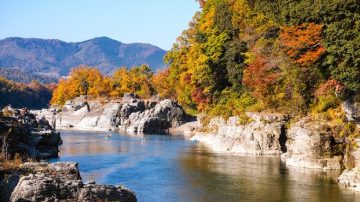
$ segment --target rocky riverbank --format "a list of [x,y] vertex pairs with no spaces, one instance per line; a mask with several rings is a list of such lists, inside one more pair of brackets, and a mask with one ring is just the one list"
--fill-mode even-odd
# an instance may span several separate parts
[[44,117],[58,129],[63,129],[92,130],[104,131],[113,130],[118,130],[130,132],[163,132],[172,127],[177,127],[184,123],[186,119],[186,115],[183,109],[174,101],[168,99],[162,100],[157,99],[143,100],[139,99],[135,94],[126,94],[122,100],[103,101],[103,103],[97,100],[89,101],[83,96],[66,102],[66,104],[60,109],[55,109],[55,108],[36,111],[33,112],[39,117]]
[[[26,109],[14,109],[7,107],[0,112],[0,149],[0,201],[11,201],[15,202],[26,201],[123,201],[136,201],[136,197],[134,193],[121,186],[96,185],[94,182],[84,183],[81,179],[77,163],[72,162],[56,163],[41,163],[37,162],[25,163],[19,166],[17,163],[31,159],[33,161],[58,157],[58,145],[62,143],[60,135],[44,118],[38,119]],[[18,162],[13,161],[16,156]]]
[[342,143],[340,140],[336,139],[329,129],[327,124],[312,120],[310,117],[306,117],[291,125],[291,127],[287,128],[289,117],[279,114],[257,113],[246,113],[246,119],[238,117],[231,117],[226,121],[219,117],[211,120],[209,124],[205,127],[205,131],[197,132],[190,140],[197,141],[206,145],[214,151],[246,154],[267,155],[281,155],[286,164],[290,166],[309,168],[328,169],[341,169],[342,165],[343,155],[340,150]]
[[17,171],[12,173],[6,178],[1,178],[1,201],[10,201],[14,202],[27,201],[128,201],[130,202],[137,201],[136,196],[133,192],[121,186],[98,185],[93,182],[84,183],[81,178],[77,163],[71,162],[62,162],[60,163],[26,163],[20,166]]
[[221,152],[229,152],[249,154],[280,154],[286,150],[285,145],[285,140],[284,125],[286,120],[285,116],[274,114],[250,113],[246,113],[247,116],[245,120],[239,117],[231,117],[226,121],[222,118],[218,117],[210,120],[209,124],[201,129],[203,132],[196,132],[194,136],[190,139],[194,141],[198,141],[207,145],[213,150]]
[[[353,190],[360,191],[360,150],[358,146],[360,145],[360,139],[349,140],[348,138],[334,133],[329,123],[325,120],[314,119],[310,116],[304,117],[294,123],[289,122],[289,117],[277,114],[261,113],[246,113],[246,118],[242,117],[231,117],[226,120],[218,117],[211,119],[209,123],[205,126],[199,127],[193,134],[191,140],[208,146],[211,150],[221,152],[228,152],[245,154],[268,155],[281,155],[281,159],[289,166],[315,169],[334,170],[340,170],[346,168],[339,178],[339,184]],[[354,122],[359,128],[360,122],[360,108],[358,103],[348,101],[343,103],[343,108],[348,122]]]

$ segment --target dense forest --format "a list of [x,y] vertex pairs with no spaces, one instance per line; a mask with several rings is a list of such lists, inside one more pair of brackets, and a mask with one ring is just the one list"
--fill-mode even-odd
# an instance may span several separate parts
[[101,96],[121,97],[125,92],[136,92],[142,97],[148,97],[155,94],[176,99],[191,113],[205,112],[210,115],[221,115],[228,116],[241,114],[245,111],[271,111],[303,116],[311,112],[325,112],[329,109],[338,107],[341,101],[347,99],[359,99],[360,89],[360,4],[355,0],[284,0],[268,0],[262,1],[250,0],[200,0],[201,10],[197,12],[189,24],[189,28],[185,30],[165,57],[168,68],[153,74],[148,66],[135,67],[128,70],[122,67],[110,77],[104,76],[94,68],[81,67],[73,69],[69,78],[61,81],[55,91],[52,103],[62,104],[66,100],[82,94]]
[[229,0],[209,0],[200,2],[203,7],[194,17],[188,29],[184,31],[166,57],[169,67],[168,81],[171,95],[175,95],[181,103],[191,109],[204,110],[214,114],[224,114],[233,115],[249,110],[261,111],[268,110],[292,114],[305,114],[312,110],[325,111],[329,108],[337,106],[339,100],[359,95],[360,89],[360,4],[355,0],[332,0],[328,1],[314,0],[277,0],[265,1]]
[[23,83],[19,83],[8,80],[4,77],[0,77],[0,109],[7,105],[11,104],[12,107],[21,108],[25,107],[31,109],[36,109],[47,108],[50,100],[52,96],[52,91],[55,87],[55,84],[49,84],[45,85],[41,84],[37,81],[33,81],[27,84]]

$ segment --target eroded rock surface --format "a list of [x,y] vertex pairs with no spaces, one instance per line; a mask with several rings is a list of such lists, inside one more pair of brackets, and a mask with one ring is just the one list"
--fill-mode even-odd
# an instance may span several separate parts
[[78,163],[66,162],[62,162],[60,163],[27,163],[23,164],[21,169],[26,170],[29,174],[21,177],[10,197],[10,201],[14,202],[25,201],[105,201],[136,201],[136,197],[134,193],[125,188],[120,186],[98,185],[91,183],[85,185],[81,179],[77,164]]
[[286,139],[285,129],[284,125],[287,117],[282,115],[276,114],[254,113],[246,113],[249,119],[246,124],[241,124],[242,120],[238,117],[231,117],[226,121],[221,118],[216,118],[211,120],[207,127],[208,131],[195,133],[197,134],[191,138],[191,140],[203,143],[216,151],[226,152],[224,151],[248,154],[280,154],[286,151],[285,143]]
[[342,162],[341,143],[336,140],[333,135],[329,126],[325,123],[320,122],[312,120],[308,117],[305,117],[290,127],[287,133],[287,142],[286,140],[287,153],[282,156],[286,160],[286,164],[292,166],[309,168],[330,169],[341,169]]
[[116,130],[118,129],[131,132],[162,132],[172,127],[178,126],[185,122],[186,115],[183,109],[174,101],[167,99],[160,101],[158,99],[144,100],[140,100],[135,94],[126,94],[122,100],[108,101],[101,103],[98,101],[86,101],[85,97],[80,97],[66,103],[60,113],[55,110],[45,110],[35,111],[38,117],[44,117],[52,123],[58,128],[64,129],[71,128],[86,130],[100,130],[104,131],[109,130]]
[[246,123],[238,117],[231,117],[226,121],[221,118],[215,118],[211,120],[209,124],[205,127],[206,131],[196,133],[191,139],[192,141],[199,142],[206,145],[211,149],[215,151],[248,154],[266,155],[269,154],[278,155],[282,154],[282,159],[290,166],[309,168],[328,169],[342,169],[343,152],[341,152],[342,142],[335,139],[328,125],[327,124],[312,120],[308,117],[303,118],[288,129],[285,128],[288,123],[288,117],[278,114],[256,113],[246,113],[249,119]]

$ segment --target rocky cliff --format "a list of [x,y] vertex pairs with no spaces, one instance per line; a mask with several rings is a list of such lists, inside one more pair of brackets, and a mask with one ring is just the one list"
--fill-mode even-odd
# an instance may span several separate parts
[[329,169],[341,169],[342,167],[343,154],[341,148],[343,144],[341,140],[336,139],[329,126],[326,122],[317,121],[312,119],[311,117],[304,117],[290,127],[286,134],[287,138],[286,144],[287,152],[283,154],[283,158],[286,162],[287,165],[292,166],[308,168]]
[[39,117],[44,117],[58,129],[66,129],[71,128],[83,130],[98,130],[102,131],[113,130],[119,130],[131,132],[161,132],[165,131],[171,127],[176,127],[185,122],[186,115],[183,109],[174,101],[168,99],[162,100],[155,99],[145,100],[139,99],[136,95],[130,94],[126,94],[122,100],[104,101],[102,104],[99,100],[89,101],[82,96],[68,102],[63,106],[61,110],[47,109],[33,112]]
[[197,132],[190,140],[201,142],[215,150],[225,152],[223,151],[249,154],[281,154],[282,152],[286,152],[286,148],[285,144],[286,138],[285,129],[284,125],[287,117],[281,115],[275,114],[251,113],[246,113],[247,117],[245,121],[238,117],[231,117],[226,121],[221,118],[212,119],[206,127],[204,132]]

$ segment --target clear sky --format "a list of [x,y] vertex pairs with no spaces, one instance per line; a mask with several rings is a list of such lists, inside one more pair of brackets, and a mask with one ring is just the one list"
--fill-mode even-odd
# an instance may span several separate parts
[[16,37],[58,39],[70,42],[77,42],[82,41],[96,37],[105,36],[112,38],[125,43],[139,42],[150,43],[166,50],[170,49],[172,45],[183,30],[187,28],[189,22],[195,13],[199,8],[198,3],[194,0],[0,0],[0,39],[8,37]]

